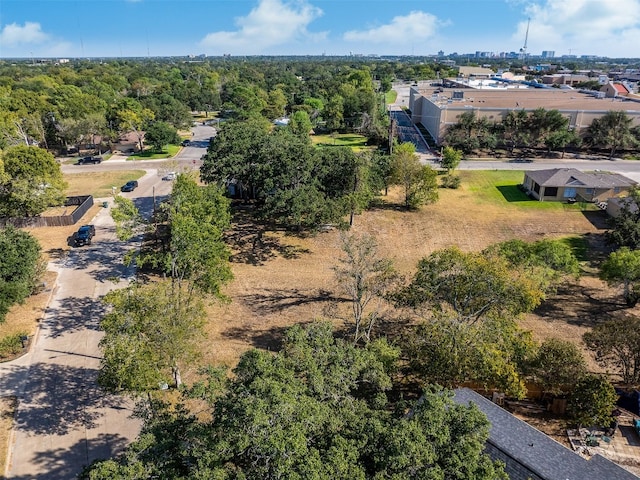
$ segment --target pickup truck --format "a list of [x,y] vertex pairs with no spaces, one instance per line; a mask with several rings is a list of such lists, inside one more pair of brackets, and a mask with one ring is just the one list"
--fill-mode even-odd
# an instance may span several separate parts
[[75,246],[91,245],[92,239],[95,234],[95,225],[82,225],[76,233],[74,237],[74,242]]

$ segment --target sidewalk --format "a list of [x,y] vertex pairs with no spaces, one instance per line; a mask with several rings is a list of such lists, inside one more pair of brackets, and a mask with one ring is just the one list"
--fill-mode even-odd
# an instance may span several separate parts
[[101,334],[97,326],[105,308],[100,299],[108,291],[118,286],[112,282],[112,278],[127,279],[131,274],[122,264],[121,259],[128,246],[116,240],[113,222],[107,208],[101,210],[91,222],[96,225],[97,232],[93,246],[71,250],[66,258],[52,262],[50,268],[56,269],[59,275],[48,306],[40,324],[39,332],[33,339],[30,352],[22,357],[0,365],[0,395],[14,395],[19,400],[7,466],[7,478],[25,479],[30,478],[62,480],[74,478],[84,466],[96,459],[109,457],[121,450],[139,434],[140,420],[130,418],[134,404],[129,399],[106,394],[95,383],[100,363],[99,342]]

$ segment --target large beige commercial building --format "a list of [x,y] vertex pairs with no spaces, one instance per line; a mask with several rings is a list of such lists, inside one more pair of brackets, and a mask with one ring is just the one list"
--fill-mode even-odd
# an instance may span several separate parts
[[623,110],[632,118],[634,126],[640,124],[640,102],[634,101],[624,98],[601,98],[569,89],[550,88],[546,89],[531,88],[473,89],[463,89],[432,87],[411,87],[409,105],[413,122],[422,124],[439,146],[448,127],[458,122],[458,117],[465,112],[472,112],[478,118],[486,118],[491,122],[501,122],[508,112],[516,110],[532,111],[541,107],[548,110],[556,109],[569,120],[569,127],[583,134],[594,119],[602,116],[612,110]]

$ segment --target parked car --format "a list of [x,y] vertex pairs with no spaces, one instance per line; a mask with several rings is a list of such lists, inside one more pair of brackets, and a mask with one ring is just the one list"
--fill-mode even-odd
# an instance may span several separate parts
[[176,172],[168,172],[164,177],[163,175],[162,180],[167,181],[171,181],[175,180],[177,176]]
[[138,186],[138,182],[135,180],[131,180],[121,187],[121,191],[124,192],[131,192],[135,190]]
[[75,246],[91,245],[92,239],[95,234],[95,225],[82,225],[79,229],[74,236],[74,242]]
[[78,165],[91,164],[97,164],[101,163],[102,159],[101,157],[97,156],[87,156],[79,159],[77,163]]
[[191,142],[190,141],[189,139],[186,139],[181,142],[182,147],[183,146],[189,146]]

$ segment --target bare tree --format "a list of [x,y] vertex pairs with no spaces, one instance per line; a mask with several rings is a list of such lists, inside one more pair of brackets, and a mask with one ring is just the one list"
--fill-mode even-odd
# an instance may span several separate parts
[[345,294],[349,296],[352,306],[353,318],[355,323],[354,334],[354,344],[364,339],[365,343],[370,341],[372,329],[378,317],[385,295],[400,278],[394,268],[391,259],[379,258],[376,239],[368,234],[359,235],[342,233],[341,237],[342,249],[345,255],[339,260],[340,264],[333,267],[338,283]]

